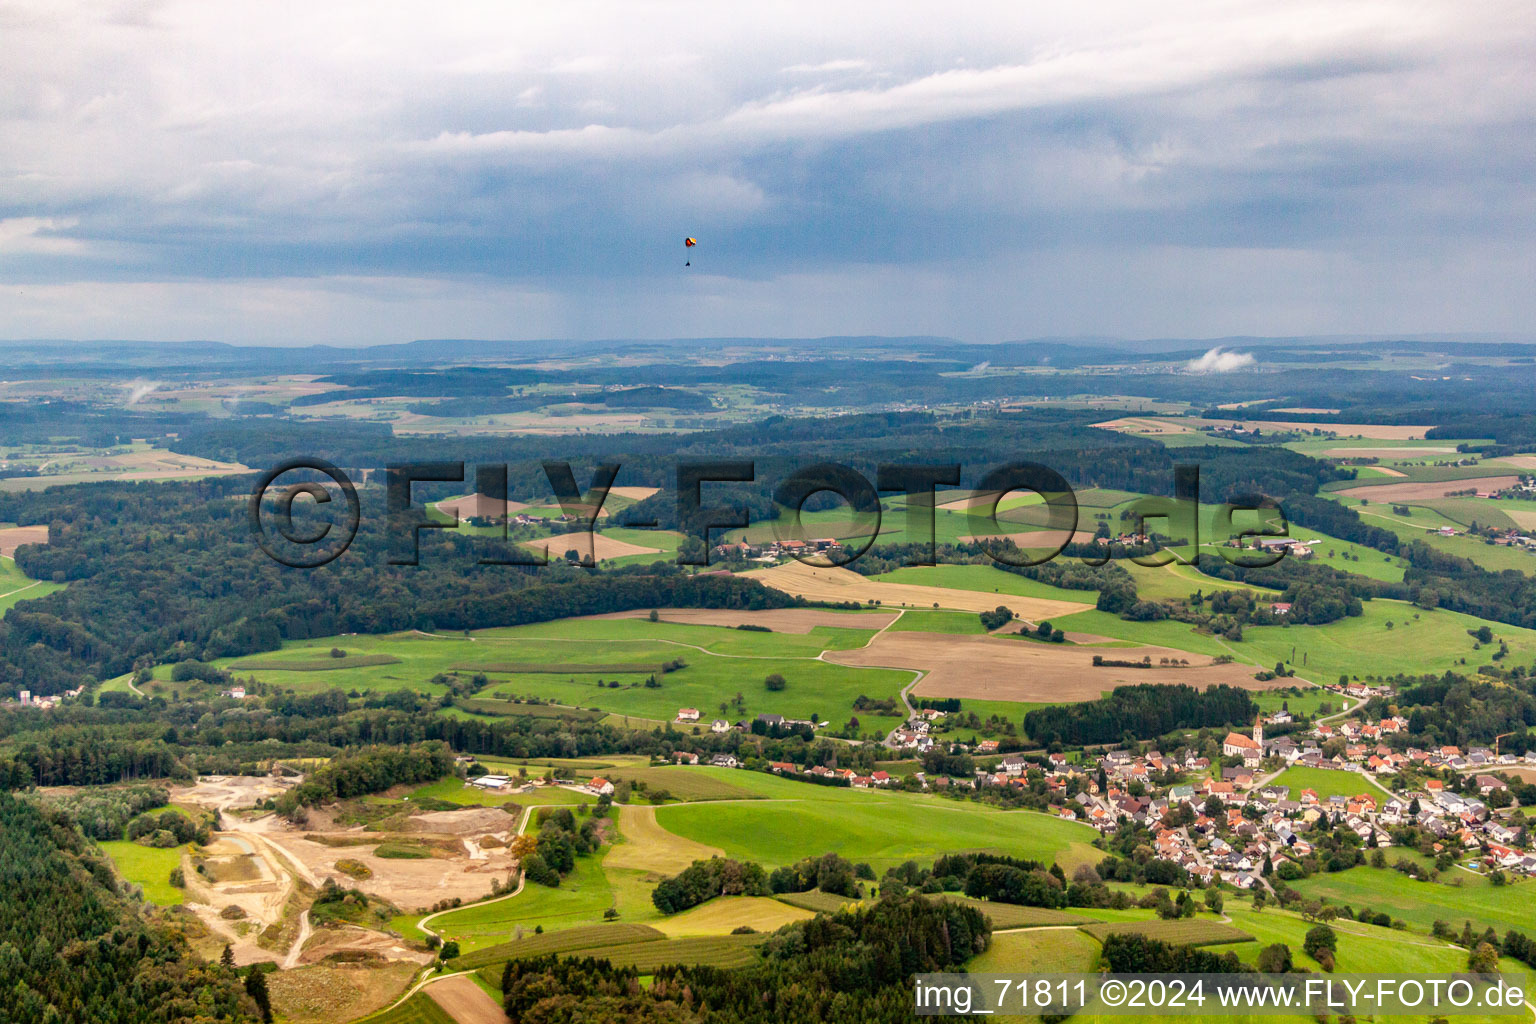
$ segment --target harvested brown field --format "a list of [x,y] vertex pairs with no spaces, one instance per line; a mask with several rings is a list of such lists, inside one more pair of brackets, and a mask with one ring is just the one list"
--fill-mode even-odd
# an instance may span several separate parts
[[354,1020],[373,1013],[388,1005],[402,993],[416,973],[417,965],[403,962],[385,966],[373,965],[318,965],[271,973],[267,980],[273,1008],[280,1017],[295,1024],[327,1024],[340,1020]]
[[673,875],[683,870],[696,860],[706,860],[714,856],[724,856],[724,851],[677,835],[661,827],[657,821],[654,806],[632,805],[623,808],[618,817],[619,832],[625,841],[613,847],[604,858],[604,868],[628,868],[661,875]]
[[1484,477],[1435,482],[1412,482],[1358,486],[1334,492],[1339,495],[1367,499],[1377,503],[1423,501],[1441,498],[1455,492],[1474,490],[1481,492],[1505,489],[1518,483],[1518,475]]
[[[884,607],[941,608],[978,612],[992,610],[1000,604],[999,594],[974,591],[875,581],[843,568],[809,566],[794,561],[784,565],[742,573],[745,577],[757,580],[770,587],[811,600],[868,603],[879,601]],[[1091,605],[1083,603],[1008,595],[1006,604],[1023,618],[1032,621],[1058,617],[1089,609]]]
[[1536,510],[1520,510],[1504,508],[1504,513],[1522,530],[1536,530]]
[[1152,418],[1125,417],[1095,424],[1094,427],[1141,435],[1169,434],[1174,435],[1188,434],[1196,432],[1190,425],[1198,421],[1180,421]]
[[1514,455],[1491,460],[1489,462],[1521,469],[1536,469],[1536,455]]
[[1367,447],[1342,447],[1326,449],[1322,454],[1338,458],[1398,458],[1423,455],[1455,454],[1456,450],[1454,446],[1406,446],[1402,447],[1371,448]]
[[14,556],[16,549],[23,544],[46,544],[48,540],[48,527],[44,525],[10,527],[0,530],[0,555],[9,557]]
[[1319,423],[1277,420],[1231,420],[1192,418],[1173,419],[1128,417],[1094,424],[1100,428],[1145,435],[1168,434],[1185,434],[1201,430],[1229,427],[1236,423],[1247,429],[1259,428],[1267,432],[1286,431],[1309,432],[1318,429],[1346,437],[1355,436],[1368,439],[1391,440],[1421,440],[1433,425],[1392,425],[1349,423]]
[[[817,626],[868,629],[883,629],[897,618],[896,612],[843,613],[815,608],[793,608],[766,610],[693,609],[659,609],[658,613],[660,622],[684,624],[732,627],[744,624],[764,626],[778,633],[807,634]],[[630,611],[583,617],[595,619],[619,619],[648,618],[648,610]]]
[[507,1024],[508,1019],[502,1008],[477,984],[469,976],[460,975],[445,978],[429,985],[425,989],[428,995],[459,1024]]
[[659,553],[660,549],[638,545],[606,536],[600,533],[573,533],[532,541],[523,542],[522,546],[551,558],[562,558],[566,551],[575,549],[583,560],[590,557],[597,561],[634,555]]
[[[1255,667],[1240,663],[1214,664],[1209,657],[1163,647],[1092,648],[1012,640],[986,635],[960,635],[913,632],[883,632],[866,647],[847,651],[829,651],[822,656],[827,661],[851,666],[903,668],[927,672],[912,692],[916,695],[1039,703],[1089,700],[1124,684],[1185,684],[1201,688],[1222,683],[1255,691],[1286,684],[1285,679],[1263,684],[1254,678]],[[1133,662],[1150,656],[1152,668],[1094,667],[1093,656]],[[1190,661],[1188,666],[1169,667],[1156,664],[1164,657]]]
[[436,510],[450,516],[457,516],[460,521],[475,518],[496,518],[507,515],[514,515],[528,506],[519,502],[495,498],[477,493],[443,500],[433,505]]
[[659,488],[639,486],[616,486],[610,488],[610,493],[634,501],[642,501],[659,492]]

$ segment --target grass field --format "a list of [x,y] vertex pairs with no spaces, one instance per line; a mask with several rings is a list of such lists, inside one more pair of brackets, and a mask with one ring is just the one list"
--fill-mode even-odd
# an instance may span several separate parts
[[0,615],[20,601],[37,599],[64,588],[65,584],[33,580],[20,570],[13,559],[9,557],[0,557]]
[[1101,942],[1108,936],[1114,934],[1133,934],[1173,944],[1201,946],[1251,942],[1253,936],[1237,928],[1207,919],[1191,918],[1190,919],[1107,922],[1083,925],[1081,930]]
[[184,847],[157,849],[126,841],[105,841],[98,844],[111,860],[124,881],[141,886],[146,901],[159,906],[173,906],[183,901],[183,891],[169,884],[170,872],[180,865]]
[[1320,800],[1326,801],[1330,796],[1339,795],[1349,797],[1365,794],[1373,796],[1379,803],[1388,798],[1381,790],[1358,773],[1300,766],[1294,766],[1286,769],[1274,780],[1274,784],[1287,786],[1291,788],[1290,799],[1298,800],[1303,789],[1310,789],[1317,793]]
[[575,870],[555,888],[529,883],[517,896],[495,902],[470,905],[434,919],[429,925],[446,940],[457,940],[465,953],[512,940],[520,926],[527,933],[540,926],[547,932],[600,921],[605,910],[614,905],[614,894],[600,862],[612,849],[607,847],[595,854],[577,858]]
[[760,932],[771,932],[784,925],[814,917],[813,912],[771,898],[738,896],[720,896],[687,911],[653,922],[652,926],[672,938],[706,935],[726,935],[739,926],[749,926]]
[[1368,907],[1408,922],[1413,928],[1428,932],[1436,919],[1452,923],[1459,932],[1462,922],[1470,920],[1478,932],[1491,925],[1501,932],[1509,927],[1528,930],[1536,915],[1536,881],[1526,880],[1502,887],[1493,886],[1485,877],[1453,867],[1436,882],[1419,882],[1391,868],[1360,866],[1343,872],[1319,874],[1290,884],[1311,898],[1325,898],[1336,904],[1346,904],[1357,910]]
[[811,890],[806,892],[781,894],[775,897],[778,901],[815,913],[834,913],[859,905],[859,901],[817,890]]
[[1082,916],[1046,908],[1024,906],[971,899],[963,896],[948,895],[943,898],[960,905],[973,907],[987,916],[991,921],[995,930],[1069,924],[1073,925],[1082,924]]
[[[1075,841],[1091,842],[1096,834],[1089,827],[1030,812],[995,810],[985,806],[916,795],[813,786],[755,773],[739,773],[765,800],[739,803],[685,804],[657,808],[657,820],[663,828],[739,857],[775,866],[832,851],[854,861],[867,861],[879,871],[908,859],[929,859],[945,851],[986,850],[1049,861]],[[698,768],[701,772],[730,770]]]
[[1099,944],[1089,936],[1076,929],[1050,930],[994,934],[989,949],[966,963],[966,971],[975,974],[1051,974],[1088,972],[1098,957]]
[[454,1019],[424,992],[418,992],[396,1007],[367,1018],[357,1024],[458,1024]]
[[1362,615],[1319,626],[1273,626],[1245,628],[1242,641],[1232,642],[1197,632],[1192,626],[1171,620],[1145,623],[1129,622],[1100,611],[1083,612],[1057,621],[1059,628],[1172,647],[1209,655],[1226,653],[1257,666],[1270,667],[1283,660],[1293,665],[1298,676],[1317,681],[1335,681],[1341,673],[1353,676],[1436,673],[1449,669],[1465,672],[1487,662],[1491,649],[1474,650],[1467,631],[1486,624],[1510,645],[1512,664],[1536,661],[1536,631],[1484,620],[1443,609],[1427,612],[1400,601],[1378,600],[1365,602]]
[[[872,629],[818,626],[803,634],[758,631],[637,619],[578,619],[443,637],[409,633],[320,639],[288,644],[279,653],[218,663],[223,667],[242,667],[264,683],[305,693],[336,689],[379,692],[404,689],[435,695],[445,688],[429,681],[440,672],[485,673],[490,680],[480,697],[532,696],[559,704],[670,722],[680,707],[697,707],[712,716],[739,692],[746,706],[730,710],[733,719],[770,711],[802,719],[815,714],[839,727],[852,715],[852,703],[860,694],[892,698],[912,678],[909,672],[839,665],[817,660],[822,651],[861,647],[874,634]],[[210,688],[205,684],[170,681],[170,666],[160,666],[145,691],[162,695]],[[623,671],[625,666],[657,666],[681,657],[686,667],[657,675],[658,687],[646,686],[646,674]],[[860,714],[861,729],[880,734],[899,723],[898,717]],[[768,692],[762,682],[770,674],[782,674],[790,685],[782,692]],[[342,644],[350,657],[329,660],[329,649]]]
[[586,925],[542,934],[530,934],[521,939],[484,948],[463,955],[450,963],[453,970],[470,970],[494,963],[554,953],[564,953],[574,950],[665,939],[662,932],[645,925],[610,923]]

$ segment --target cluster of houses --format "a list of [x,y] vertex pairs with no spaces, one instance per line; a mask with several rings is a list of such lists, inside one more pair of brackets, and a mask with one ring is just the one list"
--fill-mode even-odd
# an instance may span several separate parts
[[[763,713],[756,716],[756,720],[763,722],[765,726],[794,727],[803,726],[815,729],[824,724],[807,719],[796,719],[773,713]],[[717,718],[710,723],[710,731],[714,734],[724,734],[732,731],[749,732],[752,724],[742,719],[734,723],[724,719]],[[675,720],[676,724],[688,725],[701,723],[701,712],[698,708],[685,707],[678,710]]]
[[35,696],[28,690],[20,690],[14,703],[7,701],[5,705],[16,707],[29,707],[47,710],[58,707],[65,699],[77,697],[83,690],[80,686],[57,695],[43,695]]
[[[1129,820],[1154,832],[1157,857],[1179,864],[1197,877],[1223,881],[1244,889],[1267,884],[1262,877],[1263,860],[1306,856],[1312,848],[1306,837],[1313,828],[1330,829],[1341,822],[1368,845],[1387,846],[1389,829],[1412,823],[1436,837],[1436,849],[1479,850],[1488,867],[1536,875],[1536,853],[1516,846],[1520,830],[1498,820],[1483,797],[1507,788],[1505,781],[1483,772],[1473,778],[1477,795],[1452,793],[1440,779],[1429,779],[1421,792],[1319,796],[1315,790],[1257,783],[1259,761],[1269,756],[1292,764],[1373,774],[1393,773],[1408,764],[1469,774],[1485,764],[1490,768],[1536,765],[1536,751],[1522,757],[1481,748],[1392,751],[1380,743],[1381,738],[1406,728],[1406,720],[1390,718],[1375,722],[1347,721],[1334,726],[1320,724],[1299,745],[1286,736],[1265,742],[1262,718],[1251,734],[1231,733],[1223,740],[1223,757],[1243,757],[1243,767],[1224,767],[1198,782],[1173,785],[1162,796],[1148,796],[1163,772],[1200,773],[1212,769],[1208,759],[1189,753],[1181,761],[1154,751],[1138,756],[1112,750],[1090,766],[1070,764],[1063,754],[1050,756],[1045,777],[1050,791],[1066,791],[1073,777],[1083,785],[1070,799],[1058,804],[1056,813],[1110,832]],[[989,782],[1004,784],[1023,769],[1022,759],[1003,758]],[[1186,804],[1197,814],[1193,822],[1176,828],[1163,825],[1170,810]],[[1343,754],[1324,759],[1318,743],[1337,737],[1347,741]],[[1221,814],[1208,814],[1213,796],[1221,807]],[[1096,768],[1103,770],[1106,791],[1100,792]]]
[[796,539],[776,540],[766,544],[755,544],[747,542],[722,543],[713,549],[713,554],[722,559],[738,559],[765,562],[774,562],[786,557],[801,556],[832,551],[843,547],[836,538],[814,538],[804,540]]
[[[926,707],[917,711],[904,725],[893,732],[889,739],[889,745],[897,749],[912,750],[921,754],[931,750],[935,742],[931,733],[934,726],[945,716],[946,712]],[[997,746],[994,740],[993,749]]]
[[[1287,556],[1305,560],[1314,557],[1316,546],[1322,543],[1321,539],[1302,540],[1298,538],[1281,537],[1255,536],[1250,538],[1235,537],[1226,542],[1227,546],[1239,549],[1249,549],[1269,553],[1283,553]],[[1251,539],[1251,543],[1244,542]]]

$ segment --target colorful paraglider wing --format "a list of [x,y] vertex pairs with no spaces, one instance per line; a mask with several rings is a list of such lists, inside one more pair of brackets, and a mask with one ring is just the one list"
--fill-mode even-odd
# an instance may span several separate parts
[[686,237],[685,240],[685,248],[691,248],[697,244],[697,240],[692,237]]

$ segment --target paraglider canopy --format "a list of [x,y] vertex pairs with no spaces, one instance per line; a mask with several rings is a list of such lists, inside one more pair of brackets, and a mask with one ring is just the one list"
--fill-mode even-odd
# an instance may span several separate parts
[[691,248],[697,244],[697,240],[692,237],[686,237],[684,243],[686,248]]

